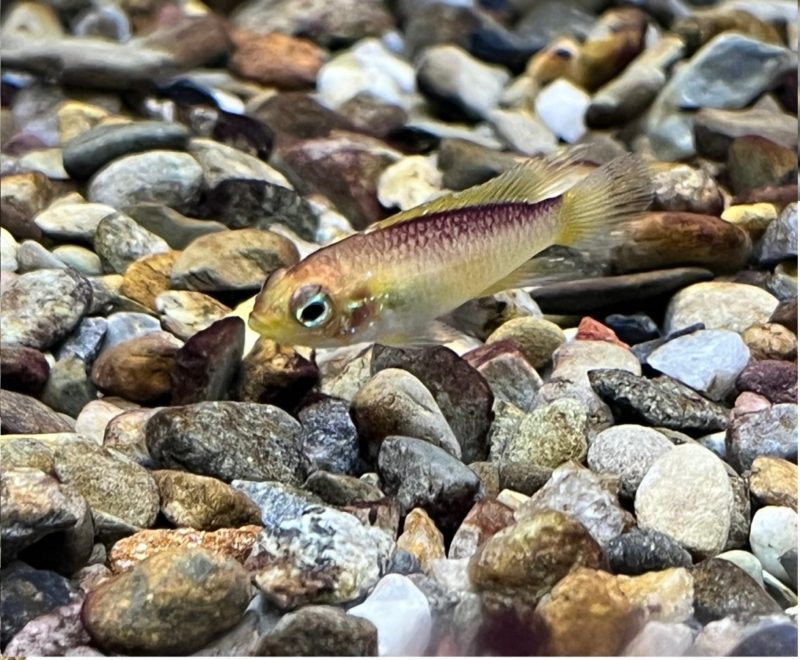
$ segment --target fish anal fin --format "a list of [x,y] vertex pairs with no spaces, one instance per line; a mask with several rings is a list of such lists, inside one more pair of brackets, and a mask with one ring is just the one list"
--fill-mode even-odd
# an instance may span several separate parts
[[440,320],[434,320],[427,323],[410,327],[400,334],[380,338],[379,343],[389,346],[400,347],[421,347],[446,344],[461,338],[465,335]]

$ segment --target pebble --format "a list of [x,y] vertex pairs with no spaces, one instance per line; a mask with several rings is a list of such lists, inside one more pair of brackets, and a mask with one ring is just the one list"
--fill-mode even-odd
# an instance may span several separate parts
[[425,509],[435,522],[438,528],[448,535],[456,529],[480,495],[480,482],[477,475],[450,454],[426,441],[402,436],[390,436],[382,443],[378,460],[378,468],[384,492],[388,495],[396,497],[403,515],[417,506]]
[[403,435],[421,439],[441,448],[456,458],[461,458],[461,447],[432,395],[418,378],[401,369],[388,368],[377,372],[357,393],[352,403],[353,420],[359,433],[359,437],[366,447],[366,457],[373,462],[377,459],[382,443],[387,436]]
[[346,401],[334,398],[326,398],[303,407],[297,416],[303,428],[302,452],[308,461],[311,469],[326,470],[336,474],[348,475],[357,473],[359,458],[359,437],[349,411],[350,406]]
[[161,330],[158,320],[149,314],[137,312],[118,312],[110,314],[106,317],[105,339],[102,346],[102,353],[126,341],[143,337]]
[[663,427],[677,431],[712,432],[726,429],[728,425],[728,414],[726,409],[705,399],[684,385],[666,377],[650,380],[619,369],[600,369],[589,372],[589,379],[594,390],[610,407],[618,423],[635,423]]
[[770,408],[750,413],[733,419],[726,435],[726,446],[728,459],[733,467],[742,472],[750,469],[755,458],[759,456],[772,456],[789,460],[797,460],[797,404],[784,403],[774,405]]
[[295,264],[299,257],[296,249],[291,242],[275,233],[256,229],[242,229],[224,232],[218,232],[197,238],[182,252],[173,265],[171,275],[172,287],[204,291],[230,291],[258,289],[274,270]]
[[498,137],[508,144],[511,148],[524,154],[534,156],[553,152],[557,145],[557,137],[539,116],[523,108],[511,110],[495,109],[488,113],[488,119]]
[[467,515],[450,542],[448,553],[449,559],[467,559],[474,555],[480,546],[496,533],[514,523],[514,515],[512,509],[496,500],[492,499],[485,499],[476,503]]
[[[122,653],[157,654],[187,654],[199,649],[219,634],[235,625],[243,615],[250,597],[248,575],[236,562],[199,549],[177,549],[160,553],[146,560],[128,572],[105,582],[88,594],[82,610],[82,619],[92,638],[101,649]],[[205,622],[201,627],[197,625],[198,620]]]
[[745,136],[734,139],[728,150],[726,168],[732,191],[738,195],[744,195],[764,186],[785,184],[792,181],[797,161],[793,148],[785,148],[759,136]]
[[506,438],[497,433],[492,434],[492,456],[501,461],[526,464],[546,468],[555,468],[569,460],[584,460],[587,449],[587,409],[575,400],[564,399],[539,407],[521,419],[515,433]]
[[99,353],[107,331],[108,323],[106,319],[98,317],[84,317],[68,337],[59,346],[55,354],[58,359],[72,356],[91,364]]
[[480,373],[489,385],[496,401],[505,401],[524,411],[530,411],[536,395],[543,384],[542,379],[515,344],[509,341],[495,342],[491,345],[485,345],[463,355],[464,359]]
[[706,556],[718,554],[723,549],[728,538],[731,522],[731,513],[734,503],[730,484],[722,462],[711,452],[697,445],[687,444],[675,447],[657,459],[646,473],[636,493],[635,510],[638,523],[642,528],[650,528],[670,535],[690,552]]
[[144,467],[151,469],[156,467],[147,449],[145,435],[146,421],[159,409],[143,408],[138,408],[123,412],[112,418],[101,432],[103,445],[113,450]]
[[605,548],[609,565],[613,573],[621,575],[641,575],[674,567],[690,568],[692,564],[692,556],[677,541],[667,534],[650,529],[641,529],[637,528],[614,538],[606,543]]
[[220,222],[212,220],[199,220],[187,217],[163,204],[145,202],[137,204],[128,209],[128,214],[142,227],[165,240],[172,249],[181,250],[185,248],[197,238],[208,234],[227,230],[226,226]]
[[91,380],[98,389],[108,395],[118,396],[136,402],[147,403],[162,399],[170,393],[172,387],[171,374],[174,368],[176,354],[181,345],[180,341],[168,333],[157,331],[136,338],[123,341],[102,352],[91,369]]
[[797,360],[797,338],[795,334],[779,324],[771,323],[762,323],[751,326],[744,331],[742,338],[747,345],[754,360]]
[[85,405],[97,397],[97,392],[87,373],[86,364],[78,358],[70,356],[56,361],[50,370],[50,375],[46,384],[40,395],[41,401],[57,412],[64,413],[72,417],[77,417]]
[[325,53],[311,42],[278,33],[255,36],[245,32],[238,32],[233,34],[235,50],[231,58],[230,65],[234,73],[265,85],[271,85],[284,89],[295,89],[313,86]]
[[694,594],[692,573],[686,568],[678,567],[650,572],[635,577],[618,576],[617,581],[621,590],[630,601],[642,609],[648,621],[680,623],[690,620],[694,614],[693,604]]
[[221,528],[214,531],[200,531],[190,528],[168,529],[152,529],[142,530],[115,542],[108,553],[108,564],[114,574],[125,573],[149,558],[165,551],[176,549],[190,549],[199,548],[220,556],[232,559],[241,564],[246,560],[262,528],[258,525],[245,525],[238,528]]
[[701,330],[693,333],[674,338],[652,352],[647,358],[647,363],[659,371],[689,386],[714,400],[722,400],[732,392],[737,378],[747,365],[750,358],[750,350],[738,333],[728,330]]
[[242,361],[235,384],[236,396],[244,401],[260,402],[290,408],[296,405],[319,381],[319,371],[314,362],[310,361],[289,346],[282,345],[262,337],[258,339]]
[[108,163],[135,152],[145,152],[158,149],[179,151],[186,148],[189,136],[188,130],[181,124],[151,121],[106,124],[95,126],[75,137],[64,146],[63,159],[65,169],[69,175],[77,179],[87,179]]
[[74,439],[48,443],[53,452],[56,475],[60,481],[74,486],[86,500],[97,518],[101,513],[112,516],[133,527],[147,528],[153,524],[159,511],[159,499],[158,490],[150,473],[139,465],[89,441]]
[[485,460],[488,454],[487,436],[492,418],[493,395],[489,386],[477,371],[448,348],[439,346],[419,349],[402,349],[376,345],[372,352],[371,370],[373,374],[382,369],[389,368],[404,369],[420,380],[429,390],[461,446],[461,456],[464,463]]
[[768,320],[771,323],[776,323],[782,325],[796,334],[797,330],[797,297],[795,296],[780,302]]
[[550,362],[554,353],[565,341],[564,334],[557,325],[549,321],[528,317],[519,317],[507,321],[491,334],[486,340],[487,344],[508,340],[514,342],[531,365],[536,369],[542,368]]
[[667,334],[698,323],[703,323],[707,330],[729,330],[741,333],[753,324],[766,322],[777,307],[778,302],[776,298],[762,289],[750,285],[719,281],[703,282],[686,287],[672,298],[667,309],[664,329]]
[[742,569],[733,563],[719,558],[710,558],[696,565],[692,570],[695,592],[695,617],[703,624],[729,616],[736,616],[740,619],[751,619],[756,616],[777,613],[781,611],[777,603]]
[[37,394],[44,386],[49,376],[50,366],[43,353],[35,349],[17,345],[3,344],[0,347],[0,373],[2,373],[2,384],[5,388],[28,394]]
[[387,167],[379,176],[377,191],[378,199],[383,207],[390,209],[397,208],[402,211],[407,210],[436,198],[442,194],[442,173],[437,169],[434,158],[416,155],[406,157]]
[[66,578],[52,571],[36,569],[20,561],[14,561],[4,567],[1,574],[3,585],[2,596],[0,600],[0,609],[2,624],[0,624],[0,642],[4,647],[30,622],[43,615],[80,600],[80,595]]
[[10,232],[3,227],[0,227],[0,269],[15,272],[18,268],[17,254],[18,256],[19,245]]
[[193,202],[200,190],[203,178],[202,168],[192,156],[180,152],[164,150],[153,150],[144,153],[129,155],[111,162],[95,173],[88,186],[87,195],[90,202],[106,204],[122,211],[142,202],[162,203],[168,206],[179,206]]
[[227,399],[239,366],[244,347],[245,333],[245,324],[240,318],[232,317],[217,321],[207,328],[193,335],[175,354],[174,367],[171,376],[172,405],[182,405],[204,401],[222,400]]
[[304,467],[300,452],[301,430],[299,423],[282,410],[268,405],[227,401],[216,401],[162,409],[152,416],[146,425],[146,441],[149,452],[163,468],[180,469],[229,482],[235,479],[276,480],[299,486],[304,478]]
[[798,645],[798,631],[797,626],[788,623],[784,623],[763,628],[745,637],[731,650],[730,655],[735,657],[742,656],[791,656]]
[[153,308],[159,315],[163,328],[180,339],[186,340],[198,332],[207,328],[213,323],[221,319],[230,312],[230,308],[208,295],[193,291],[170,290],[164,291],[155,297],[153,304]]
[[175,262],[181,254],[177,251],[169,251],[140,257],[126,268],[120,289],[120,293],[150,309],[155,311],[155,299],[170,288],[170,275]]
[[112,420],[131,406],[137,406],[118,398],[109,397],[91,401],[84,406],[75,422],[75,432],[86,439],[94,441],[98,445],[102,445],[107,426]]
[[5,654],[24,657],[31,656],[66,656],[73,652],[83,655],[91,655],[91,653],[82,653],[85,648],[99,655],[94,649],[88,649],[91,640],[80,619],[81,603],[75,602],[57,608],[50,612],[43,614],[28,622],[10,641],[6,647]]
[[436,560],[445,558],[445,549],[443,536],[425,510],[420,508],[414,508],[407,514],[403,523],[403,533],[396,539],[396,548],[409,552],[416,558],[421,568],[428,574],[431,569],[431,563]]
[[690,625],[683,623],[665,623],[658,621],[648,621],[638,633],[625,647],[621,652],[621,656],[630,657],[656,656],[660,657],[673,656],[680,657],[686,655],[689,651],[695,638],[696,632]]
[[54,411],[50,407],[31,396],[3,389],[0,393],[0,404],[3,410],[2,421],[0,426],[3,434],[32,434],[69,432],[73,430],[74,424]]
[[348,610],[348,614],[368,620],[374,625],[378,633],[378,644],[377,655],[384,657],[423,655],[427,651],[433,630],[431,613],[427,598],[408,578],[402,575],[391,574],[383,577],[364,602]]
[[558,582],[537,606],[536,611],[547,631],[546,650],[551,655],[581,656],[593,653],[605,656],[617,655],[626,641],[638,631],[642,624],[640,612],[619,587],[613,575],[588,568],[578,568]]
[[187,527],[200,530],[214,530],[220,528],[259,524],[261,520],[259,508],[244,494],[219,480],[174,470],[157,470],[152,473],[158,487],[161,503],[161,512],[175,527]]
[[19,246],[16,257],[18,264],[17,270],[21,273],[29,272],[42,269],[61,269],[66,267],[66,264],[37,242],[32,240],[25,240]]
[[362,502],[376,502],[384,499],[384,494],[377,486],[358,478],[342,474],[334,474],[320,469],[310,474],[303,487],[306,491],[316,495],[329,504],[336,506],[345,506]]
[[749,541],[754,555],[758,558],[765,570],[786,584],[790,584],[790,578],[779,559],[786,553],[797,548],[797,512],[789,507],[781,506],[765,506],[757,511],[753,517],[750,529]]
[[569,143],[573,143],[580,139],[587,131],[584,121],[584,117],[591,102],[591,97],[581,88],[568,80],[561,78],[551,83],[536,96],[535,103],[536,114],[556,137]]
[[169,246],[163,239],[140,226],[126,214],[120,212],[105,216],[99,223],[93,239],[94,250],[101,259],[105,266],[113,272],[124,274],[130,265],[142,257],[150,255],[169,252]]
[[282,609],[294,608],[304,604],[340,604],[364,597],[378,581],[389,559],[394,543],[382,530],[364,526],[350,514],[324,507],[311,507],[298,517],[287,519],[276,526],[267,526],[259,537],[245,565],[251,572],[255,583],[268,599]]
[[496,107],[503,88],[509,79],[508,73],[500,67],[489,66],[474,58],[456,45],[439,45],[427,49],[421,54],[417,63],[417,82],[420,90],[439,107],[440,113],[474,121],[485,117],[490,110]]
[[53,192],[51,183],[46,176],[38,172],[28,172],[17,174],[13,174],[3,177],[3,191],[0,195],[0,212],[3,226],[17,240],[28,238],[36,240],[41,238],[41,231],[34,222],[35,216],[46,208],[50,202]]
[[583,467],[574,460],[563,464],[554,470],[550,479],[523,504],[516,510],[514,516],[519,521],[546,510],[556,510],[564,513],[582,524],[602,548],[633,525],[632,516],[620,506],[616,494],[616,483]]
[[81,246],[73,245],[63,245],[54,249],[52,252],[53,257],[61,261],[67,268],[71,268],[84,275],[103,275],[102,263],[99,257],[95,253],[88,249]]
[[378,655],[378,631],[375,625],[364,617],[355,616],[336,607],[324,605],[308,605],[284,615],[262,640],[254,656],[282,656],[337,655],[367,657]]
[[673,445],[665,435],[647,427],[630,424],[620,424],[600,432],[590,443],[587,458],[587,463],[591,470],[598,473],[607,473],[619,476],[622,493],[629,498],[633,498],[643,478],[657,458],[672,449]]
[[49,348],[61,341],[73,330],[89,307],[91,299],[91,287],[85,278],[72,270],[54,270],[48,269],[20,275],[2,295],[2,330],[4,343],[19,344],[41,350]]
[[701,155],[720,161],[724,161],[730,146],[735,139],[747,135],[758,135],[784,147],[791,147],[794,139],[793,120],[790,114],[753,107],[745,110],[730,110],[710,108],[701,108],[694,119],[694,136],[697,149]]
[[517,605],[532,607],[565,575],[579,567],[598,568],[602,562],[602,550],[583,525],[572,518],[560,512],[550,510],[537,513],[502,530],[491,537],[470,560],[469,575],[474,588],[489,606],[507,607]]
[[769,505],[787,507],[797,511],[797,480],[798,470],[797,465],[784,459],[768,456],[758,456],[752,463],[748,481],[749,489],[754,498],[762,505]]

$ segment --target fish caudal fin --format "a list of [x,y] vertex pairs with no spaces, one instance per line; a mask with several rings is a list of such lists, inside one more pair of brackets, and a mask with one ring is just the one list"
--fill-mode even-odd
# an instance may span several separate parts
[[560,245],[584,249],[598,249],[613,242],[615,228],[635,218],[647,209],[652,197],[652,183],[646,164],[636,156],[626,155],[614,159],[591,173],[564,194],[560,215],[558,231],[554,242]]

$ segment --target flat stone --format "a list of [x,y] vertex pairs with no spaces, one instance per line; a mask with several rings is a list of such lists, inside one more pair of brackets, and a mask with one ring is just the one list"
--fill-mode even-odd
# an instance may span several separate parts
[[737,378],[747,365],[750,358],[750,351],[738,333],[727,330],[702,330],[675,338],[653,351],[647,358],[647,362],[650,366],[704,394],[714,400],[722,400],[732,392]]
[[788,148],[792,147],[794,143],[793,119],[790,114],[752,107],[744,110],[729,110],[709,108],[701,108],[694,118],[694,135],[698,153],[714,160],[723,161],[732,142],[739,137],[755,134]]
[[366,457],[373,462],[377,459],[383,441],[387,436],[403,435],[421,439],[443,449],[457,458],[461,458],[461,447],[433,397],[420,380],[402,369],[389,368],[377,372],[358,392],[352,403],[353,420],[366,449]]
[[614,419],[621,423],[637,423],[652,426],[659,426],[678,431],[712,432],[726,429],[729,423],[726,409],[705,399],[684,385],[666,377],[650,380],[619,369],[600,369],[588,372],[593,390],[612,408]]
[[634,525],[632,516],[620,506],[616,496],[614,483],[604,482],[602,478],[574,461],[570,461],[563,464],[553,471],[552,475],[542,488],[533,494],[530,499],[519,507],[513,516],[519,521],[547,510],[561,511],[583,525],[601,547]]
[[3,389],[0,393],[0,403],[3,411],[1,427],[3,434],[11,434],[18,433],[27,434],[72,432],[74,425],[39,400],[27,395]]
[[175,262],[181,253],[175,251],[170,251],[141,257],[129,265],[125,271],[120,293],[155,311],[155,301],[158,296],[170,288],[170,275]]
[[674,448],[657,459],[644,477],[636,494],[635,507],[638,524],[644,528],[649,528],[668,534],[691,552],[707,556],[719,553],[724,547],[727,540],[731,522],[731,512],[734,502],[730,484],[722,462],[711,452],[697,445],[685,444]]
[[256,37],[244,32],[234,34],[236,48],[231,58],[230,66],[234,72],[243,77],[268,85],[273,85],[283,89],[294,89],[313,86],[323,59],[323,51],[311,42],[278,33],[274,33]]
[[292,265],[298,261],[299,257],[296,248],[290,241],[275,233],[258,229],[243,229],[231,231],[213,233],[195,239],[179,256],[172,268],[171,281],[173,287],[204,291],[224,291],[251,290],[260,288],[267,276],[277,269]]
[[293,485],[302,483],[305,471],[300,452],[300,425],[285,412],[272,406],[259,404],[219,401],[162,409],[152,416],[146,426],[147,445],[151,455],[164,468],[181,469],[229,482],[234,479],[277,480]]
[[226,226],[220,222],[212,220],[199,220],[187,217],[163,204],[143,202],[128,208],[128,214],[142,227],[165,240],[172,249],[179,250],[186,248],[195,239],[208,234],[227,230]]
[[422,440],[399,436],[387,437],[381,446],[378,462],[384,492],[397,498],[403,514],[416,507],[423,507],[444,533],[448,534],[456,529],[479,496],[480,482],[475,474],[460,462],[442,449]]
[[118,212],[104,217],[98,224],[94,237],[94,250],[112,272],[124,274],[130,265],[142,257],[169,252],[169,246],[164,240],[140,226],[131,218],[125,214]]
[[136,152],[145,152],[158,149],[171,150],[182,150],[187,146],[190,132],[182,124],[151,121],[135,122],[95,126],[69,141],[64,148],[64,167],[71,176],[78,179],[87,179],[109,162]]
[[[179,549],[160,553],[143,562],[130,571],[103,583],[88,595],[82,610],[82,619],[93,639],[101,648],[126,653],[156,654],[161,653],[186,654],[199,649],[220,633],[232,627],[243,615],[250,597],[248,575],[236,562],[199,549]],[[205,622],[203,626],[196,625],[200,619]]]
[[346,513],[325,507],[311,507],[299,517],[288,519],[274,527],[265,527],[245,565],[251,571],[256,584],[270,601],[282,608],[292,608],[304,604],[340,604],[362,597],[377,583],[389,558],[393,545],[392,540],[381,530],[364,526],[354,517]]
[[741,619],[781,612],[780,607],[746,572],[731,562],[716,557],[699,563],[692,569],[695,591],[695,615],[702,624],[733,615]]
[[2,376],[2,386],[6,388],[28,394],[36,394],[42,389],[49,376],[50,367],[44,355],[39,351],[35,349],[17,345],[1,344],[0,349],[0,372]]
[[[366,657],[378,655],[378,630],[368,619],[347,613],[336,607],[324,605],[308,605],[283,616],[277,624],[262,640],[254,656],[306,656],[318,654]],[[309,635],[309,631],[314,631],[314,635]]]
[[750,492],[757,501],[763,505],[770,505],[788,507],[797,511],[797,478],[798,470],[797,465],[784,459],[768,456],[759,456],[753,461],[749,477],[749,486]]
[[793,460],[797,459],[797,404],[775,404],[771,408],[754,412],[734,418],[727,431],[726,440],[727,456],[732,466],[741,472],[750,469],[755,458],[759,456],[771,456]]
[[159,314],[163,328],[184,341],[198,332],[207,328],[213,323],[224,317],[232,310],[210,296],[199,292],[168,290],[159,294],[154,301],[154,308]]
[[124,342],[162,331],[157,318],[148,313],[122,311],[109,314],[106,318],[106,325],[102,347],[102,353]]
[[174,151],[154,150],[145,153],[129,155],[113,161],[98,171],[89,182],[87,196],[91,202],[103,203],[122,211],[142,202],[162,203],[168,206],[179,206],[192,202],[199,193],[203,175],[202,168],[190,155]]
[[355,503],[377,501],[384,499],[385,495],[378,487],[364,480],[352,476],[341,474],[333,474],[320,469],[310,474],[302,488],[318,496],[327,503],[336,506],[347,506]]
[[682,290],[673,297],[667,309],[664,331],[668,333],[702,322],[707,330],[718,329],[729,330],[741,333],[753,324],[766,322],[775,309],[778,303],[776,298],[762,289],[750,285],[720,281],[697,283]]
[[54,248],[52,256],[61,261],[65,266],[85,275],[102,275],[103,272],[101,259],[92,251],[81,246],[73,245],[64,245]]
[[600,432],[590,443],[587,458],[587,465],[595,472],[619,475],[622,492],[628,497],[633,498],[643,478],[656,459],[672,449],[673,445],[666,436],[650,428],[638,425],[620,424]]
[[73,270],[42,270],[21,275],[2,293],[2,330],[4,343],[19,344],[42,350],[51,347],[69,334],[85,314],[91,302],[92,290],[86,279]]

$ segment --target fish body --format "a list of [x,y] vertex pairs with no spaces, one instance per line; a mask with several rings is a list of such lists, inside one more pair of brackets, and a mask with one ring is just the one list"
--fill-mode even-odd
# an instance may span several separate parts
[[313,253],[294,267],[273,273],[257,298],[249,321],[252,329],[278,342],[322,348],[372,341],[400,345],[428,342],[446,335],[435,319],[473,298],[524,284],[532,278],[528,265],[531,258],[552,244],[581,245],[589,241],[602,241],[609,227],[638,214],[649,202],[649,180],[638,160],[626,156],[586,175],[586,168],[568,159],[518,167],[480,186],[444,197],[399,214]]

